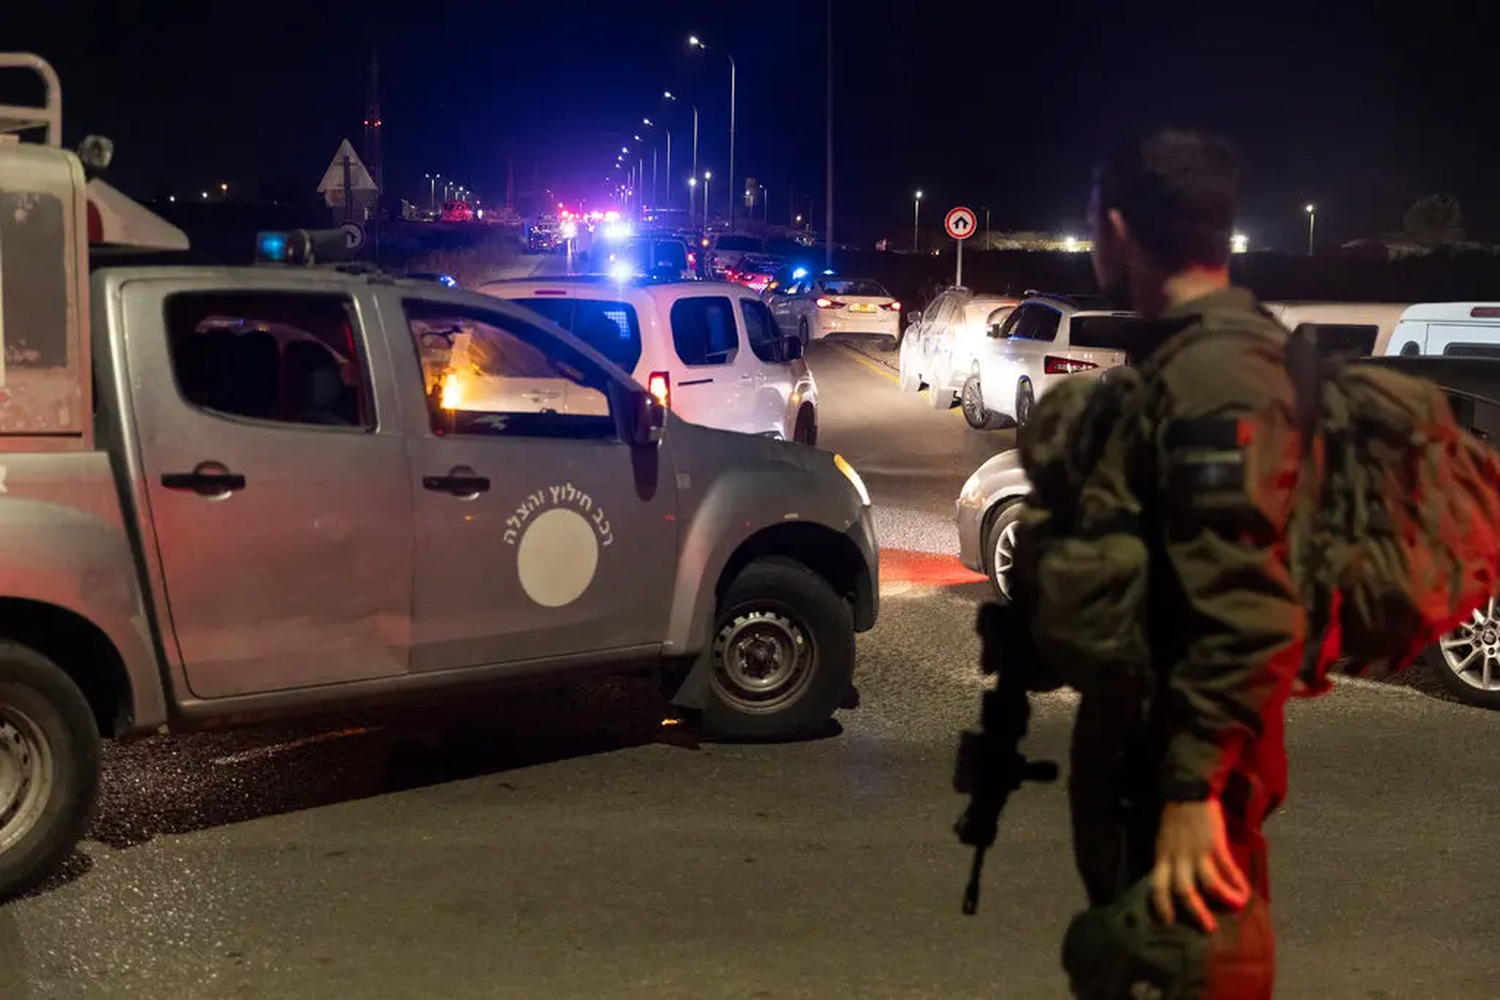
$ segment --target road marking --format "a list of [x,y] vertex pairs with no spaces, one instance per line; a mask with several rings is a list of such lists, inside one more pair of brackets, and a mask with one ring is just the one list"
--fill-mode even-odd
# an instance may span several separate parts
[[899,376],[887,368],[867,358],[852,348],[839,345],[851,358],[861,365],[878,374],[899,383]]

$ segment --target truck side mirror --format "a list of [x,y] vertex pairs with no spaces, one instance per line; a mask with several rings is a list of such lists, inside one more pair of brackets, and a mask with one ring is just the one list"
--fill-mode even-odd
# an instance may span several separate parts
[[913,310],[906,315],[907,323],[910,327],[918,324],[922,321],[923,315],[922,311],[918,310]]
[[666,407],[653,395],[648,391],[640,390],[631,394],[633,411],[631,443],[639,447],[653,447],[659,444],[664,435],[667,418]]
[[1003,324],[999,323],[994,323],[989,326],[988,331],[988,336],[993,339],[1002,339],[1002,328]]
[[783,359],[788,362],[800,359],[804,356],[803,346],[800,337],[796,336],[788,336],[783,339]]

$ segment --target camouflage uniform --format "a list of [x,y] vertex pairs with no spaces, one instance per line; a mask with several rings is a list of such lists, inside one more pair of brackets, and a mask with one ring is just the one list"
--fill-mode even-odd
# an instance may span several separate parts
[[1229,288],[1168,309],[1150,328],[1137,360],[1145,388],[1099,462],[1117,462],[1139,504],[1139,532],[1149,552],[1146,670],[1095,673],[1083,687],[1074,736],[1070,780],[1076,859],[1092,906],[1105,906],[1147,877],[1154,866],[1156,831],[1163,802],[1220,798],[1234,857],[1250,881],[1254,898],[1243,919],[1258,926],[1233,928],[1239,948],[1259,952],[1263,986],[1211,985],[1204,997],[1270,997],[1269,877],[1261,823],[1286,795],[1284,708],[1301,662],[1306,616],[1292,578],[1287,538],[1300,457],[1294,389],[1284,363],[1285,332],[1244,290]]

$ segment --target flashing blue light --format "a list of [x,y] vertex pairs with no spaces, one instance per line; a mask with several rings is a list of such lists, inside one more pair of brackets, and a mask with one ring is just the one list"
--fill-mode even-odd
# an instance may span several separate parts
[[257,250],[259,256],[263,259],[280,262],[289,259],[289,243],[288,234],[279,232],[266,232],[259,234]]
[[454,277],[446,273],[442,273],[437,276],[437,281],[441,284],[449,288],[458,288],[458,283]]
[[832,269],[826,269],[821,273],[824,275],[834,275],[836,272]]
[[809,273],[807,269],[803,267],[797,267],[792,273],[792,279],[801,279],[807,277]]
[[618,282],[624,282],[628,280],[632,277],[633,270],[629,263],[625,262],[617,262],[610,269],[610,274],[613,279]]

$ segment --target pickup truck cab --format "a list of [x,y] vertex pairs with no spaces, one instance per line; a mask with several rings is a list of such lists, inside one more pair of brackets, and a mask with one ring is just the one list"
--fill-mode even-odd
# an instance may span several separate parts
[[704,730],[725,738],[782,739],[813,733],[853,697],[854,633],[873,627],[877,609],[877,551],[867,491],[843,458],[801,445],[704,428],[678,420],[607,358],[535,313],[493,298],[350,266],[88,267],[86,218],[95,215],[80,159],[50,143],[0,146],[0,332],[7,359],[0,394],[0,899],[43,879],[66,858],[86,826],[97,791],[101,738],[179,731],[581,672],[659,671],[676,706],[700,713]]

